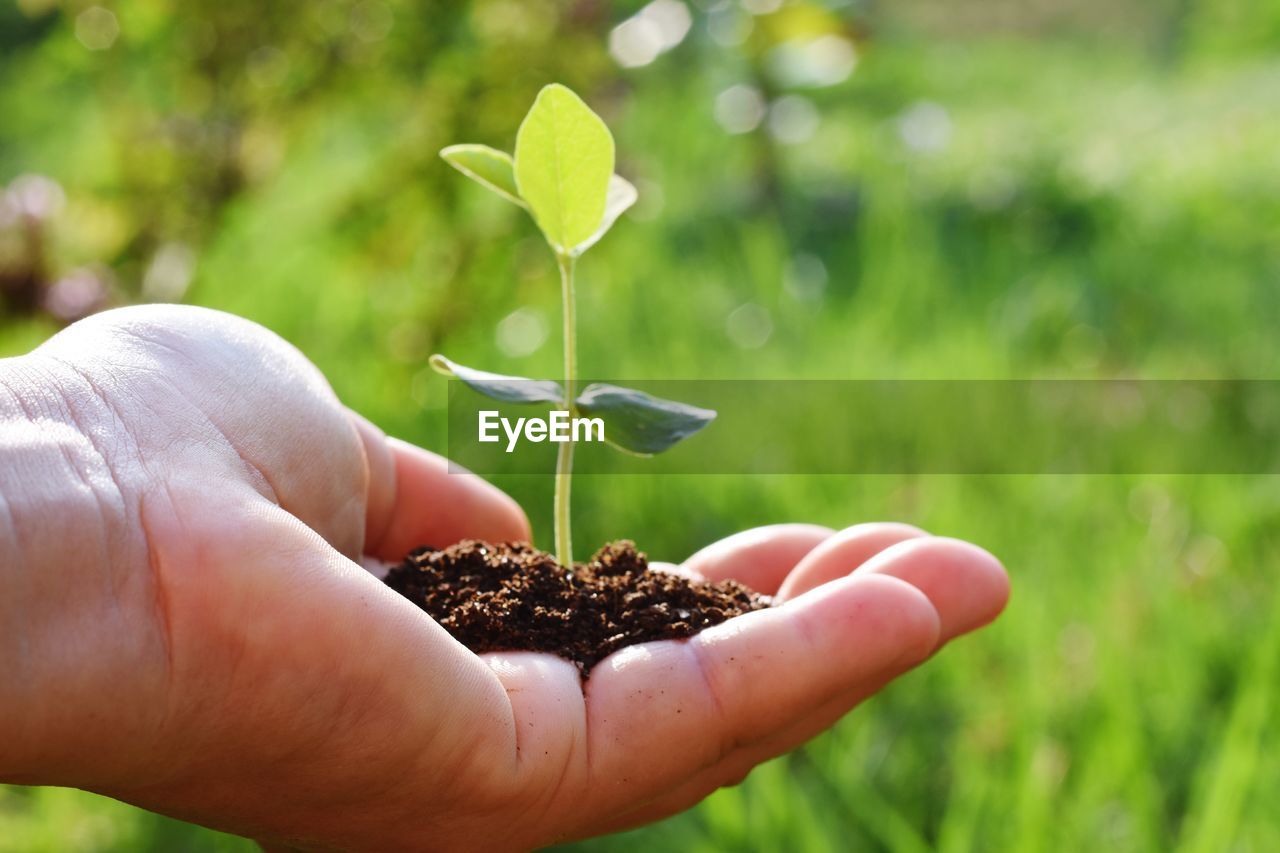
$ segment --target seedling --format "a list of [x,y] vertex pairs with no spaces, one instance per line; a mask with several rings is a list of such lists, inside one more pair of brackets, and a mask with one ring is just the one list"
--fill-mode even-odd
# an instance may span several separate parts
[[[665,451],[710,423],[716,412],[656,397],[637,390],[596,382],[578,391],[574,277],[577,260],[600,239],[639,196],[633,184],[614,173],[615,145],[608,127],[574,92],[557,83],[542,89],[518,130],[514,155],[480,144],[453,145],[442,150],[440,155],[458,171],[531,214],[554,254],[561,279],[564,364],[563,383],[496,374],[465,367],[436,353],[429,361],[438,372],[455,378],[482,395],[505,403],[554,404],[573,418],[582,415],[604,420],[606,442],[624,452],[647,457]],[[570,511],[574,442],[559,443],[555,475],[554,516],[556,557],[564,567],[573,568]]]

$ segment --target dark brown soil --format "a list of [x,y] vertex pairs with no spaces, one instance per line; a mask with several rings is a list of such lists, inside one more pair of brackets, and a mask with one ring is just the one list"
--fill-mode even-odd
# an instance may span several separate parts
[[769,606],[769,600],[732,581],[698,583],[670,573],[649,570],[647,557],[626,540],[605,545],[588,563],[578,563],[570,574],[552,556],[523,543],[492,544],[469,539],[446,549],[418,548],[387,575],[386,583],[419,605],[456,638],[475,652],[526,650],[552,653],[576,663],[585,678],[596,663],[621,647],[654,640],[685,638],[737,615]]

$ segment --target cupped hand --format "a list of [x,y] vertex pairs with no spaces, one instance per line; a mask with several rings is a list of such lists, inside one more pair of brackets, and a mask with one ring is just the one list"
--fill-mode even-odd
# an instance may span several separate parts
[[861,525],[838,532],[808,524],[759,528],[713,544],[672,570],[739,582],[776,597],[777,607],[741,616],[684,641],[654,642],[621,650],[597,665],[585,683],[569,662],[538,653],[471,654],[420,610],[360,567],[362,554],[396,562],[413,546],[469,538],[526,539],[528,524],[512,500],[476,478],[450,473],[442,459],[384,436],[340,405],[314,367],[276,336],[240,319],[198,309],[154,308],[112,312],[73,327],[27,358],[24,383],[53,382],[79,437],[71,454],[94,512],[83,514],[82,535],[48,542],[32,561],[49,567],[20,591],[45,619],[28,618],[32,672],[22,684],[17,725],[28,747],[0,757],[10,781],[83,786],[167,814],[260,839],[269,847],[329,850],[518,850],[639,825],[682,810],[766,760],[807,740],[951,639],[994,619],[1005,603],[1008,582],[1000,563],[980,548],[896,524]]

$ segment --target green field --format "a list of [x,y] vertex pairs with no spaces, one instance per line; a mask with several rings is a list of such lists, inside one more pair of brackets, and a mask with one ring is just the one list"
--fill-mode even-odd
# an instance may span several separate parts
[[[821,120],[809,139],[783,144],[762,130],[730,136],[715,119],[717,93],[760,72],[759,56],[707,40],[701,11],[686,42],[648,67],[621,71],[603,51],[609,27],[640,4],[603,4],[597,17],[548,0],[525,7],[547,21],[515,36],[497,26],[499,3],[458,3],[432,17],[389,3],[393,26],[377,40],[340,45],[329,67],[322,4],[288,15],[235,3],[194,2],[180,21],[163,1],[120,6],[120,42],[93,53],[76,40],[76,14],[0,11],[0,185],[25,172],[56,178],[67,198],[51,227],[50,278],[78,267],[109,271],[116,302],[154,297],[156,253],[194,259],[186,301],[239,313],[282,333],[325,370],[342,399],[393,434],[442,448],[446,382],[425,367],[431,351],[507,373],[553,377],[559,363],[555,269],[530,221],[448,171],[434,151],[460,139],[510,147],[515,123],[540,85],[559,78],[584,93],[616,130],[620,172],[638,183],[643,201],[579,267],[582,370],[620,378],[1276,378],[1280,339],[1280,15],[1275,3],[1194,3],[1173,47],[1110,31],[948,34],[893,17],[858,31],[859,64],[846,82],[802,92]],[[1009,566],[1014,596],[1003,619],[887,689],[821,738],[659,826],[580,845],[587,850],[1006,850],[1267,851],[1280,849],[1280,582],[1280,478],[1273,476],[721,476],[580,478],[574,491],[577,548],[626,534],[657,558],[680,559],[711,540],[752,525],[800,519],[836,526],[889,518],[982,543]],[[0,787],[0,852],[250,850],[252,845],[80,792]],[[10,309],[0,317],[0,354],[19,354],[59,327],[47,312]],[[514,478],[501,483],[527,505],[541,543],[550,542],[550,482]],[[235,34],[200,54],[197,21]]]

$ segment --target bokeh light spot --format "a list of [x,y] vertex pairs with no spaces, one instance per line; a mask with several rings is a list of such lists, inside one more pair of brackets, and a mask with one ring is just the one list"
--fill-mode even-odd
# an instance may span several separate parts
[[754,27],[753,18],[737,7],[727,5],[709,12],[707,18],[707,31],[712,40],[721,47],[730,48],[742,45],[750,35]]
[[930,154],[940,152],[948,146],[952,135],[952,124],[948,111],[937,103],[922,101],[910,106],[897,118],[897,128],[899,136],[908,149],[920,153]]
[[785,291],[797,300],[805,302],[815,302],[822,298],[826,290],[829,278],[827,267],[819,257],[808,253],[801,253],[792,258],[788,264],[784,274],[783,282]]
[[350,16],[350,25],[352,33],[360,40],[367,43],[381,41],[389,35],[393,25],[393,16],[390,7],[380,0],[367,0],[353,7]]
[[75,36],[85,48],[95,51],[107,50],[115,43],[120,33],[119,21],[112,12],[100,6],[92,6],[82,12],[75,19]]
[[777,100],[770,106],[767,125],[770,135],[779,142],[785,144],[799,144],[810,140],[816,132],[820,123],[820,114],[810,99],[797,95],[787,95]]
[[629,68],[640,67],[650,64],[663,53],[679,45],[687,35],[692,25],[692,17],[686,4],[680,0],[654,0],[635,15],[615,27],[609,34],[609,52],[619,65]]
[[743,349],[759,349],[769,340],[773,331],[773,322],[770,313],[764,308],[754,303],[745,303],[731,312],[726,319],[726,332],[730,340],[737,346]]
[[510,313],[498,323],[495,332],[495,342],[503,354],[512,358],[519,358],[528,356],[540,349],[547,339],[548,333],[547,324],[540,312],[528,307],[522,307]]
[[142,281],[142,294],[148,301],[165,302],[175,302],[181,300],[192,279],[195,266],[195,254],[190,247],[182,243],[169,243],[160,247],[149,264]]
[[782,44],[770,51],[768,58],[770,72],[781,85],[789,87],[824,87],[841,83],[851,75],[857,64],[857,53],[853,42],[842,36],[832,34],[805,41],[792,41]]
[[740,134],[747,133],[757,128],[765,116],[766,108],[764,98],[758,89],[744,84],[736,84],[722,91],[716,98],[714,112],[716,120],[725,131],[732,134]]

